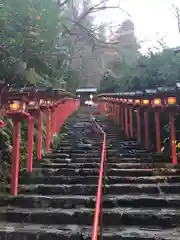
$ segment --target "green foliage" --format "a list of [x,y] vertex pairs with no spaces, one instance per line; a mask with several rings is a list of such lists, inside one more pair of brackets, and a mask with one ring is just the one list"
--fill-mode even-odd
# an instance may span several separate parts
[[165,49],[161,52],[155,53],[149,52],[149,54],[145,56],[141,55],[138,57],[137,62],[133,65],[129,65],[123,62],[119,62],[119,71],[122,71],[120,76],[115,75],[114,72],[115,72],[114,68],[118,68],[116,61],[112,67],[112,71],[108,72],[104,77],[101,82],[101,90],[107,89],[113,92],[123,91],[137,89],[151,88],[155,88],[158,86],[172,86],[177,82],[180,77],[180,53],[176,53],[171,49]]
[[108,118],[106,116],[102,115],[96,115],[95,118],[97,121],[104,121]]
[[[68,9],[63,8],[59,8],[56,1],[50,0],[3,0],[0,6],[0,66],[1,70],[0,75],[0,80],[6,83],[21,84],[30,82],[35,84],[39,83],[45,85],[55,85],[59,88],[61,84],[58,85],[58,81],[70,71],[69,50],[68,41],[60,34],[64,29],[64,24],[67,18],[64,18],[66,11],[68,14]],[[42,77],[46,74],[46,78]]]
[[172,49],[164,49],[162,52],[153,54],[154,53],[151,53],[147,56],[141,56],[135,70],[137,70],[132,78],[132,82],[135,88],[136,84],[139,80],[139,83],[140,87],[151,87],[151,88],[159,86],[169,86],[174,85],[175,82],[177,82],[180,76],[180,71],[179,67],[180,63],[180,55],[178,52],[176,55]]

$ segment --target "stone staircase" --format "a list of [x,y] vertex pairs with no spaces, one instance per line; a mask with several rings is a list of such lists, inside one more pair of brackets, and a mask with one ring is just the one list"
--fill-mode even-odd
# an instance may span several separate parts
[[[91,239],[91,235],[94,211],[100,161],[100,137],[90,119],[88,113],[80,110],[76,119],[68,125],[66,138],[61,143],[58,150],[54,150],[52,153],[45,157],[41,163],[34,166],[33,174],[29,175],[22,170],[20,181],[19,194],[16,198],[9,195],[0,195],[0,239],[5,240],[74,240]],[[133,141],[122,141],[118,136],[117,129],[112,127],[110,123],[106,122],[101,122],[108,133],[108,147],[106,171],[107,175],[105,181],[105,193],[103,199],[103,238],[109,240],[123,239],[124,240],[163,240],[180,240],[180,171],[179,165],[175,167],[171,165],[169,159],[168,161],[154,154],[147,153],[139,150],[139,146]]]

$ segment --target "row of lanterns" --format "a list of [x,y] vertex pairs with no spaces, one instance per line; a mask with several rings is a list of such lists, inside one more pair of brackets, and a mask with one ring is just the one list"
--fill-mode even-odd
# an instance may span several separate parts
[[101,97],[100,100],[107,101],[112,101],[112,102],[125,104],[137,106],[144,106],[148,107],[149,106],[156,107],[171,106],[175,106],[177,105],[177,101],[176,97],[169,97],[161,99],[162,98],[146,99],[131,99],[123,98],[105,97]]
[[[20,88],[12,88],[8,86],[0,86],[0,101],[1,105],[0,108],[0,112],[1,116],[7,116],[12,118],[13,124],[13,138],[12,161],[11,184],[11,191],[12,195],[16,195],[18,191],[19,165],[20,150],[21,132],[21,123],[25,118],[28,122],[28,148],[27,171],[32,172],[33,159],[34,139],[34,123],[36,117],[38,124],[37,155],[37,159],[40,160],[42,159],[42,141],[43,113],[45,113],[46,129],[46,152],[48,152],[50,147],[51,142],[53,138],[60,129],[62,125],[65,120],[72,112],[78,108],[78,101],[75,96],[71,94],[60,89],[51,89],[44,87],[40,87],[38,88],[34,86],[27,86]],[[6,126],[2,120],[0,123],[0,127]]]
[[140,94],[135,95],[131,94],[114,94],[117,96],[112,97],[113,94],[108,94],[99,96],[99,109],[102,114],[106,114],[108,110],[108,116],[113,119],[116,123],[121,124],[126,134],[127,138],[131,138],[135,136],[134,135],[133,110],[136,114],[136,124],[135,128],[137,129],[137,139],[141,144],[141,120],[140,109],[142,109],[144,113],[144,122],[145,130],[144,128],[145,138],[145,146],[147,150],[150,150],[149,139],[149,135],[148,114],[149,110],[154,109],[154,116],[156,132],[156,148],[157,152],[161,152],[160,114],[162,110],[167,110],[166,112],[169,116],[170,133],[172,156],[172,163],[177,165],[176,142],[176,134],[175,117],[175,113],[178,109],[179,104],[178,103],[178,92],[167,92],[164,94],[151,93],[150,95]]
[[14,111],[18,112],[16,111],[22,112],[28,110],[41,108],[39,107],[52,107],[57,105],[61,102],[59,101],[54,101],[42,99],[38,100],[40,101],[30,101],[27,103],[22,101],[16,100],[12,101],[7,105],[9,105],[9,109],[10,111]]

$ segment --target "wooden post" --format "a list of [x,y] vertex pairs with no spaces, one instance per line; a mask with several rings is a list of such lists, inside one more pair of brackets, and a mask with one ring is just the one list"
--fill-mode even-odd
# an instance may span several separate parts
[[28,118],[28,154],[27,169],[28,172],[32,172],[33,158],[33,153],[34,137],[34,119],[32,116]]
[[14,118],[13,121],[13,141],[12,158],[12,163],[11,180],[11,194],[15,196],[17,195],[18,191],[18,187],[19,171],[20,149],[21,131],[21,123],[19,119]]

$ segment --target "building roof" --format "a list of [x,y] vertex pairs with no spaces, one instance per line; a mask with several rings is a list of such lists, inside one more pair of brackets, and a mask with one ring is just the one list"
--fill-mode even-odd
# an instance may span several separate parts
[[80,88],[76,90],[76,93],[87,92],[97,92],[97,88]]

